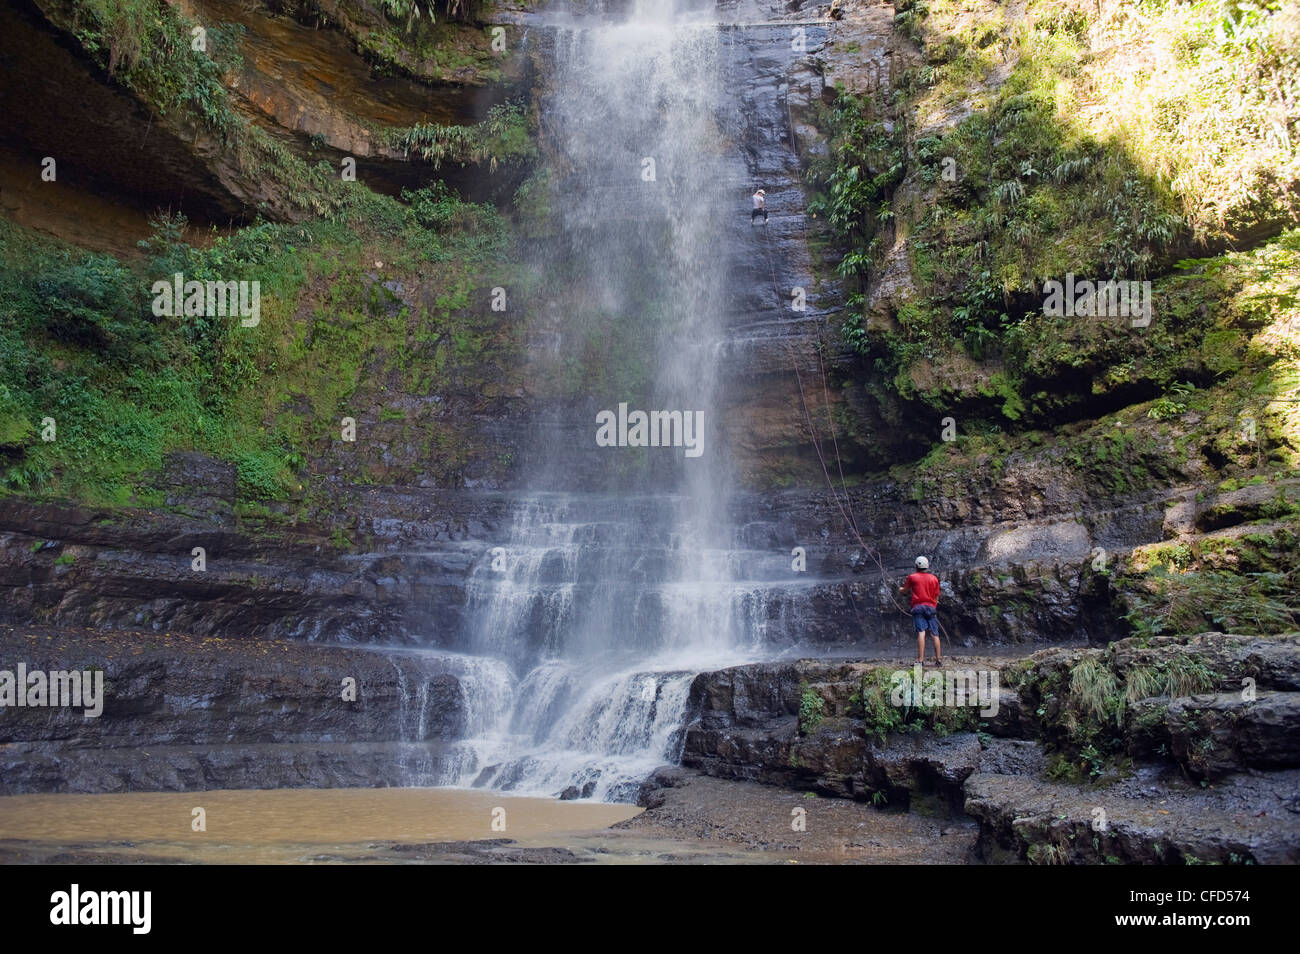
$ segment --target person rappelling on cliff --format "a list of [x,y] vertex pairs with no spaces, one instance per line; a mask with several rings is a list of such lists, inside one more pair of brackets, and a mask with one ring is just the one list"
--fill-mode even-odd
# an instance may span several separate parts
[[760,214],[765,224],[768,222],[768,213],[766,209],[765,190],[760,188],[752,195],[753,209],[751,213],[751,227]]
[[933,640],[936,666],[942,666],[942,661],[937,606],[940,590],[940,580],[928,570],[928,559],[924,556],[918,556],[915,561],[916,572],[907,577],[899,591],[911,593],[911,613],[917,633],[918,664],[925,665],[925,637],[928,630]]

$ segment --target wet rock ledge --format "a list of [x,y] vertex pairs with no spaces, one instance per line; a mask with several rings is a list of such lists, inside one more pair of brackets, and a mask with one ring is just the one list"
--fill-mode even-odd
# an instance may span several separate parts
[[[104,671],[103,713],[90,719],[77,707],[0,707],[0,795],[54,792],[186,791],[222,788],[337,787],[438,784],[451,741],[463,733],[465,696],[446,656],[403,651],[168,634],[0,626],[0,669]],[[356,680],[355,699],[344,699],[344,679]]]
[[[889,704],[891,674],[909,663],[803,661],[742,666],[700,675],[693,684],[682,765],[710,776],[750,781],[868,802],[879,807],[972,819],[980,826],[972,861],[1052,863],[1294,863],[1300,860],[1300,635],[1259,638],[1209,633],[1192,637],[1121,641],[1105,649],[1048,649],[1018,661],[974,656],[947,659],[946,669],[998,672],[997,712],[982,718],[974,708],[899,709]],[[646,782],[640,801],[650,807],[671,778],[665,773]]]

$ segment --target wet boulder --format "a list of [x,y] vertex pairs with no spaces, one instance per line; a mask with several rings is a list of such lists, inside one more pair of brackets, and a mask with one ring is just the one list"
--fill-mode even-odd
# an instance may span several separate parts
[[1246,768],[1283,768],[1300,766],[1300,693],[1264,691],[1252,699],[1243,699],[1241,693],[1217,693],[1176,699],[1168,706],[1167,719],[1173,757],[1197,776],[1214,777]]

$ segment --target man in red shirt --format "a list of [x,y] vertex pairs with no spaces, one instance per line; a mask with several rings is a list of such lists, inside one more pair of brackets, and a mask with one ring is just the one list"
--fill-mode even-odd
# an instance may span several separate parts
[[916,572],[908,576],[899,591],[911,593],[911,613],[916,627],[918,643],[918,663],[924,666],[925,654],[925,636],[928,630],[933,638],[936,666],[942,666],[937,605],[940,589],[939,579],[928,571],[928,559],[922,555],[915,559]]

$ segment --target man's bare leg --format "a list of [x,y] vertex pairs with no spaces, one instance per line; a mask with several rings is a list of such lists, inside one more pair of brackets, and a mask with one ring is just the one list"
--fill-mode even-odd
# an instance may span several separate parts
[[917,662],[924,665],[925,651],[925,632],[922,631],[917,633],[918,645],[918,655]]
[[931,633],[931,639],[933,640],[935,657],[937,665],[942,665],[942,660],[940,638],[937,633]]

